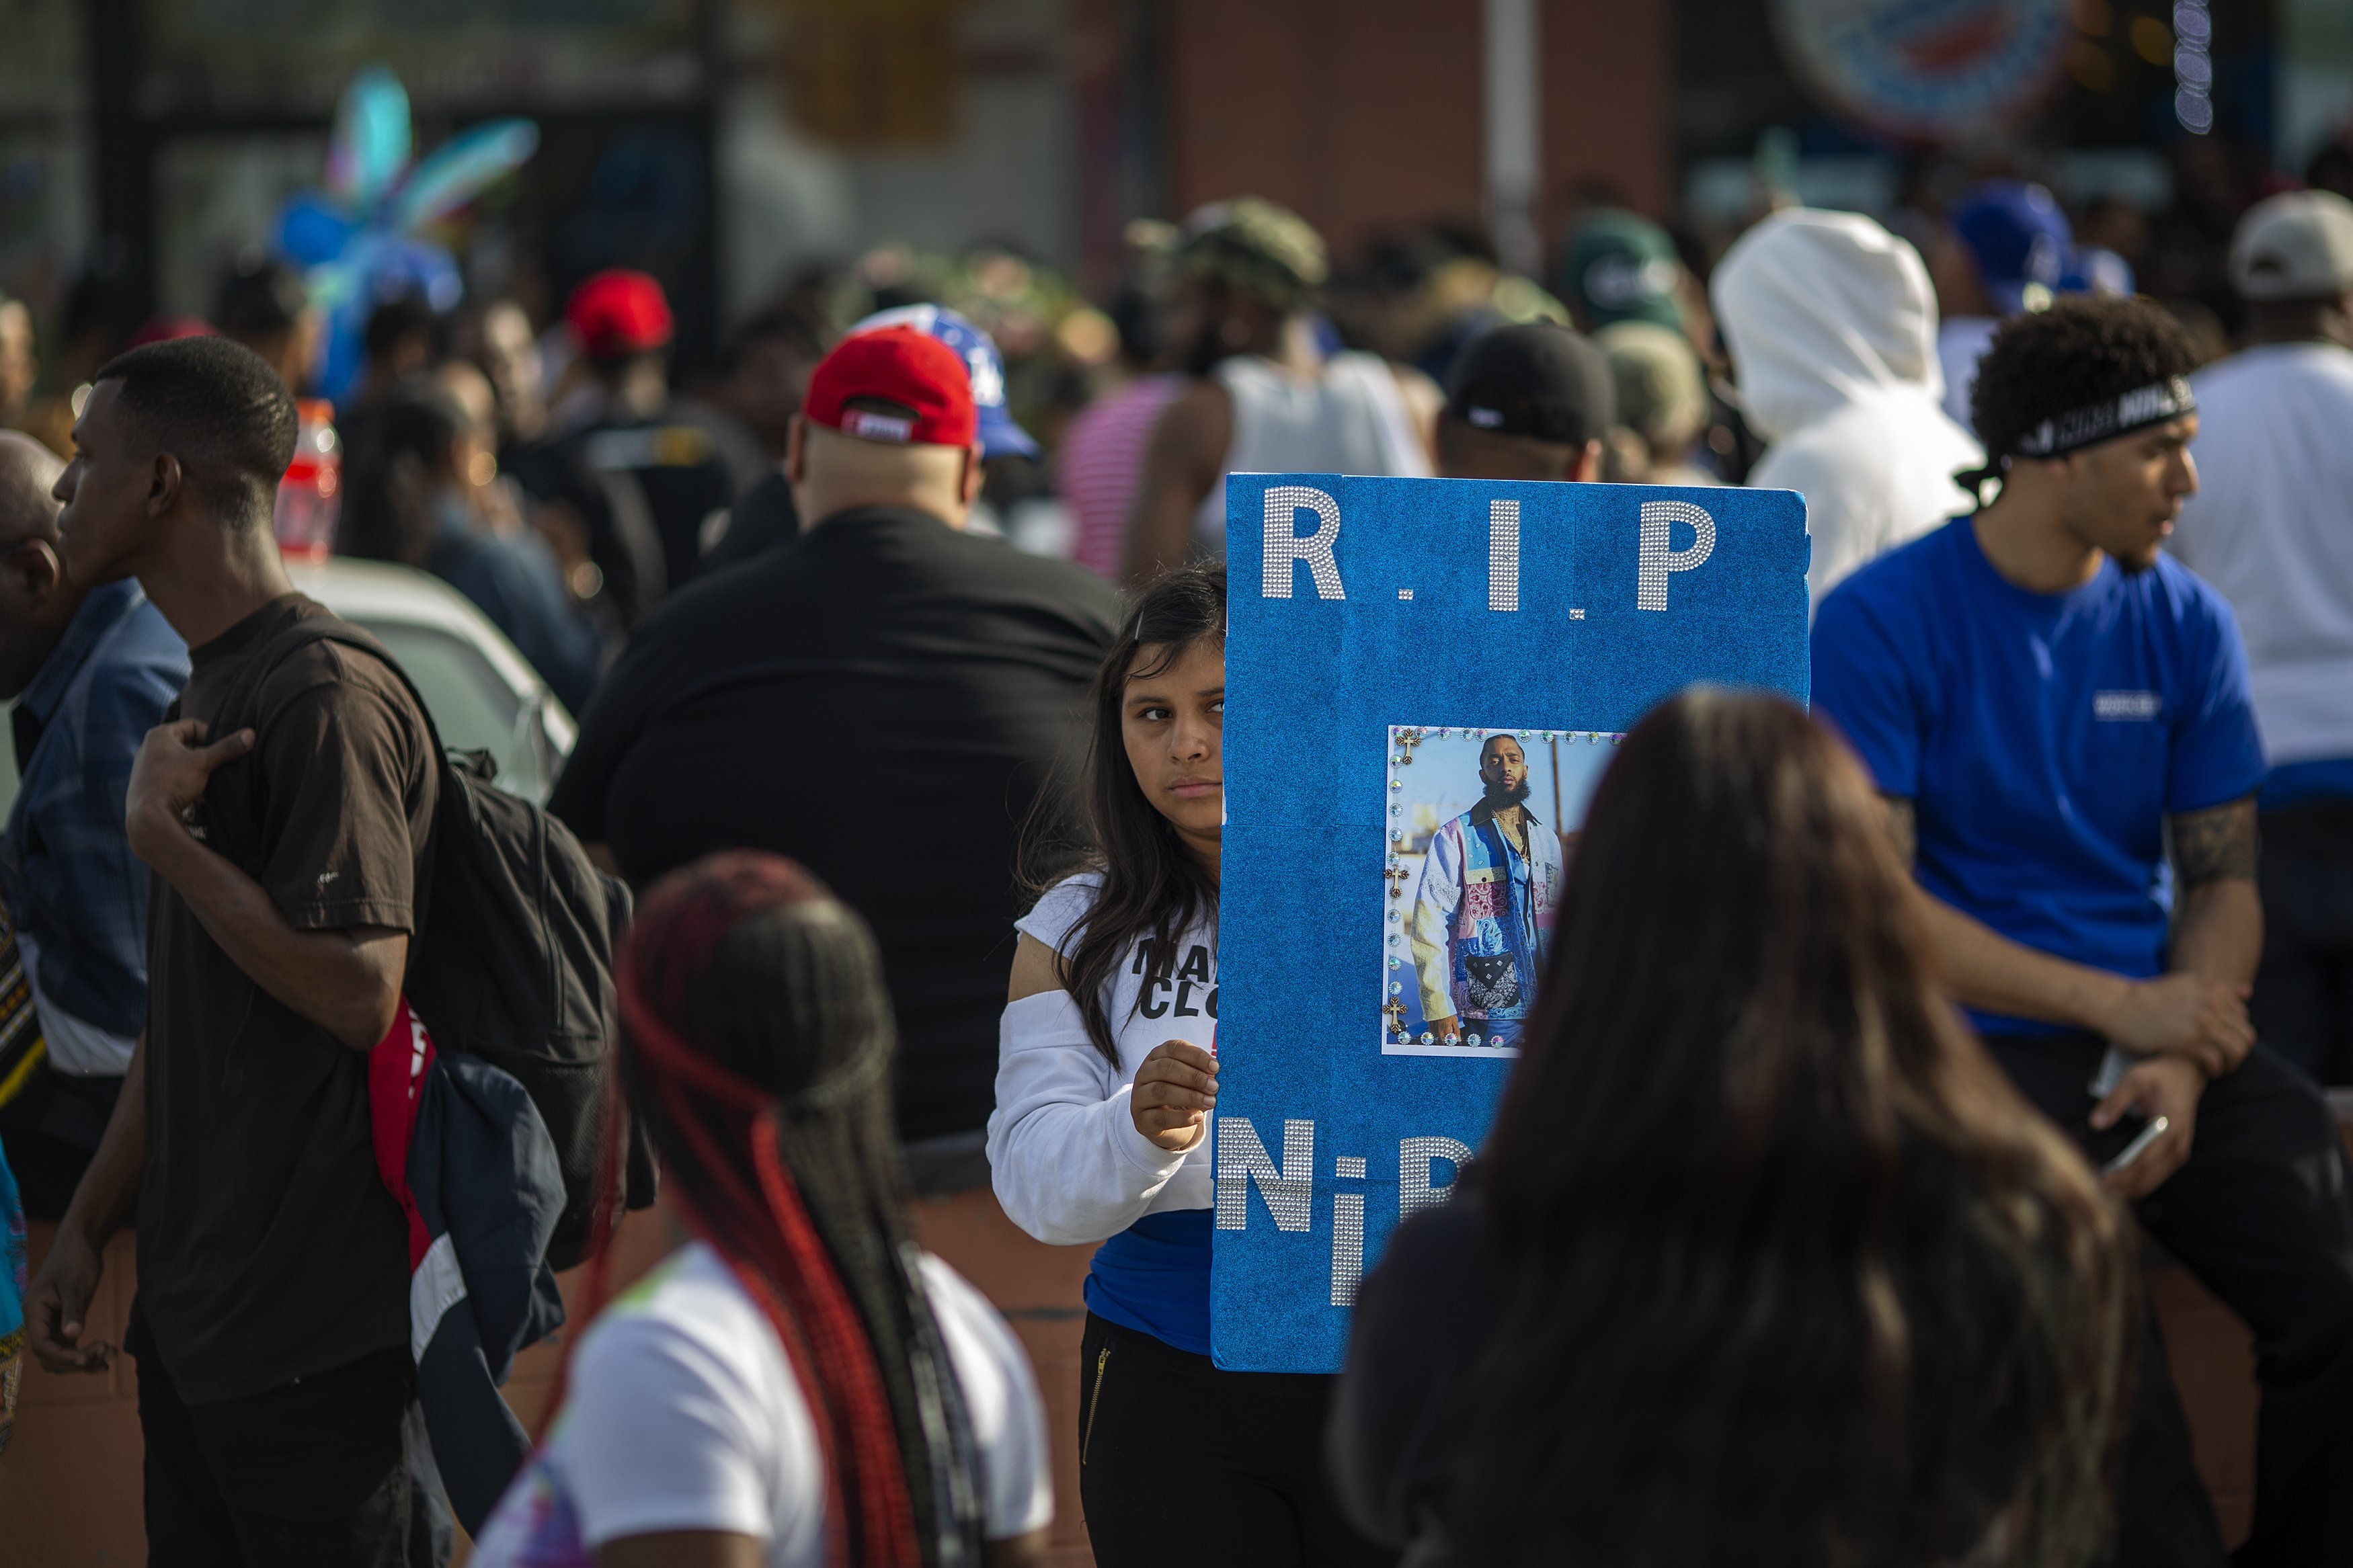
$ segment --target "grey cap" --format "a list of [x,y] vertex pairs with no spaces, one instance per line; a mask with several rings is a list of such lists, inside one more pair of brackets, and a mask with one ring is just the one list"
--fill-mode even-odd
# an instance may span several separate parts
[[2231,247],[2229,268],[2232,283],[2243,299],[2264,301],[2324,298],[2353,289],[2353,203],[2331,192],[2307,190],[2277,195],[2255,205],[2242,218]]

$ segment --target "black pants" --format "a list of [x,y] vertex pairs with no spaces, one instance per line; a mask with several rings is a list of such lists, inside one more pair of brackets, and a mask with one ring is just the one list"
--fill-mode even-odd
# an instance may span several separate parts
[[[2137,1208],[2145,1229],[2250,1326],[2254,1338],[2261,1401],[2253,1536],[2237,1558],[2242,1564],[2353,1564],[2353,1191],[2333,1119],[2311,1083],[2260,1044],[2239,1070],[2209,1085],[2200,1102],[2190,1160]],[[2188,1430],[2152,1321],[2142,1358],[2138,1393],[2119,1497],[2118,1568],[2192,1563],[2207,1568],[2225,1561],[2211,1502],[2193,1468]],[[2035,1039],[1993,1038],[1987,1043],[2023,1093],[2073,1135],[2081,1133],[2094,1100],[2087,1089],[2105,1048],[2095,1037],[2075,1035]]]
[[2258,1032],[2267,1044],[2321,1084],[2353,1085],[2353,801],[2337,799],[2306,803],[2261,815],[2260,885],[2264,918],[2264,944],[2252,1005]]
[[1106,1568],[1387,1568],[1396,1555],[1357,1535],[1344,1519],[1325,1475],[1324,1432],[1335,1377],[1219,1371],[1209,1360],[1089,1313],[1082,1341],[1081,1392],[1081,1496],[1096,1563]]
[[413,1373],[406,1346],[394,1347],[338,1368],[248,1397],[190,1405],[183,1403],[134,1304],[125,1348],[138,1360],[138,1405],[144,1446],[144,1506],[150,1568],[404,1568],[407,1559],[411,1510],[407,1416]]

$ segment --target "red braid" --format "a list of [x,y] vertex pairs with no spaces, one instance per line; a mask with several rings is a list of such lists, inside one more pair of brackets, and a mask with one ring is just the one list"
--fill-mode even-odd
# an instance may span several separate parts
[[[686,979],[745,912],[811,897],[812,886],[783,861],[731,856],[723,872],[648,910],[631,941],[617,980],[621,1017],[643,1090],[652,1095],[711,1190],[712,1215],[681,1195],[679,1205],[691,1230],[721,1255],[774,1326],[810,1409],[825,1472],[828,1500],[827,1559],[834,1568],[849,1568],[854,1542],[858,1568],[909,1568],[922,1560],[907,1479],[892,1411],[871,1341],[779,1151],[776,1097],[691,1047],[658,1016],[681,1010]],[[597,1237],[587,1279],[591,1315],[606,1303],[620,1158],[619,1093],[609,1095]],[[670,982],[658,1000],[647,997],[649,968]],[[562,1401],[565,1381],[561,1373],[543,1433]]]

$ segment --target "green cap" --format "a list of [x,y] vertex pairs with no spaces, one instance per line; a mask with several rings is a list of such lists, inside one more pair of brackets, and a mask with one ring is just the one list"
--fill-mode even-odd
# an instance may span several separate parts
[[1704,374],[1695,353],[1683,332],[1643,321],[1624,321],[1602,329],[1594,337],[1609,364],[1620,422],[1639,433],[1654,450],[1670,451],[1688,445],[1706,426],[1710,406]]
[[1174,253],[1182,269],[1195,276],[1214,279],[1272,309],[1286,313],[1305,307],[1329,275],[1324,244],[1313,227],[1298,215],[1261,198],[1246,196],[1198,207],[1185,222]]
[[1659,226],[1630,211],[1608,207],[1588,214],[1573,233],[1561,271],[1561,292],[1575,307],[1584,328],[1591,331],[1621,321],[1639,320],[1674,329],[1682,325],[1673,293],[1683,270],[1670,236]]

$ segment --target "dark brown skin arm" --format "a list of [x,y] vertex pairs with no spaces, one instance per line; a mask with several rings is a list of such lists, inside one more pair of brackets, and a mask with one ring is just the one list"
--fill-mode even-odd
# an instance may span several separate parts
[[1220,479],[1232,433],[1231,400],[1222,384],[1203,380],[1176,399],[1162,415],[1147,449],[1144,473],[1129,524],[1124,579],[1133,587],[1190,558],[1196,512]]
[[133,852],[175,889],[232,961],[270,995],[354,1050],[369,1050],[387,1034],[396,1015],[408,948],[406,933],[376,928],[312,931],[293,928],[260,884],[189,834],[181,814],[200,796],[212,770],[252,750],[253,732],[244,730],[206,746],[201,721],[182,721],[151,730],[134,762],[125,812],[129,842]]
[[39,1272],[32,1279],[25,1299],[26,1342],[37,1361],[51,1373],[94,1373],[107,1369],[113,1348],[100,1342],[83,1342],[84,1321],[101,1273],[103,1247],[111,1237],[132,1220],[143,1172],[145,1037],[141,1035],[100,1144],[79,1182]]

